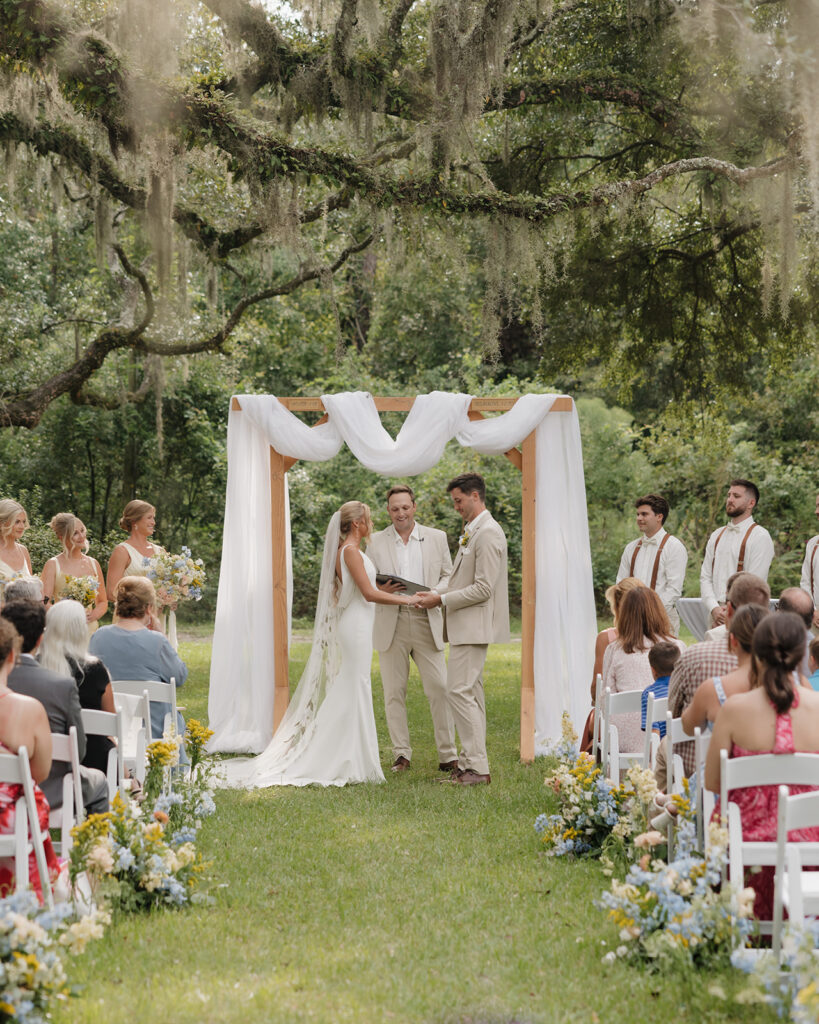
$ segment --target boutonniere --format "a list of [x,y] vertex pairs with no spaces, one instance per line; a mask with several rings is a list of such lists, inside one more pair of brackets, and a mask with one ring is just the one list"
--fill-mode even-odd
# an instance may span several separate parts
[[469,542],[470,536],[468,530],[464,530],[464,532],[460,535],[459,540],[459,545],[461,548],[465,548]]

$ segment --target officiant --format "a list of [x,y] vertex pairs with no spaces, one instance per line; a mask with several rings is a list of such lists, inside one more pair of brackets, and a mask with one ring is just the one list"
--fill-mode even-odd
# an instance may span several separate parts
[[[454,726],[446,691],[446,666],[443,635],[443,616],[441,607],[422,609],[407,606],[376,605],[373,644],[379,655],[387,724],[395,758],[391,771],[402,772],[410,768],[412,756],[406,706],[406,697],[411,657],[417,666],[424,691],[429,702],[440,771],[450,771],[457,767]],[[441,530],[420,525],[415,521],[416,505],[414,492],[405,484],[389,488],[385,502],[392,525],[372,535],[367,551],[380,576],[395,577],[418,585],[418,590],[433,590],[451,574],[452,564],[446,534]],[[407,587],[396,579],[385,579],[377,585],[383,589],[394,592]]]

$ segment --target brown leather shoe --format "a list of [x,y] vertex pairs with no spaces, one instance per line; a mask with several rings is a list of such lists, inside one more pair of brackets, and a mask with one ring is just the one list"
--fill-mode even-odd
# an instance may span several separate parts
[[453,760],[447,762],[438,764],[438,770],[443,772],[456,773],[460,770],[458,760]]
[[481,774],[476,772],[471,769],[467,769],[452,778],[454,783],[465,786],[484,784],[490,784],[491,779],[489,774]]
[[403,756],[399,756],[395,761],[391,767],[391,771],[396,772],[403,772],[409,770],[411,766],[410,760]]

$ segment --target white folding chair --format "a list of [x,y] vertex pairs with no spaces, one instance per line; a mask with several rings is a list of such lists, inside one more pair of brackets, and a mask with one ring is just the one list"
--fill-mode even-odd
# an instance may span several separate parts
[[34,787],[26,747],[19,747],[17,754],[0,753],[0,782],[21,785],[23,790],[15,805],[15,831],[13,835],[0,835],[0,857],[14,857],[15,871],[15,891],[27,890],[29,883],[29,854],[34,852],[44,900],[49,909],[54,909],[54,903],[43,844],[43,835],[40,829],[34,792]]
[[[741,815],[738,805],[729,801],[728,794],[735,789],[775,785],[815,785],[819,779],[819,754],[802,753],[782,754],[766,754],[729,758],[725,749],[720,754],[720,804],[723,823],[727,820],[729,835],[728,872],[730,883],[739,888],[744,887],[744,868],[759,866],[776,866],[776,841],[743,841]],[[799,844],[803,864],[819,865],[819,842]],[[760,922],[760,932],[767,934],[772,933],[772,922]]]
[[150,721],[150,703],[147,690],[136,695],[129,693],[121,693],[114,690],[114,703],[121,720],[123,773],[121,781],[125,779],[128,770],[132,770],[140,785],[144,780],[147,768],[146,750],[151,730]]
[[706,853],[708,831],[705,823],[710,820],[715,804],[714,794],[705,789],[704,778],[704,767],[711,736],[711,731],[703,733],[698,725],[694,732],[695,754],[695,809],[697,828],[697,847],[701,852]]
[[[112,680],[112,688],[115,694],[129,694],[135,696],[141,696],[146,692],[150,701],[171,705],[171,711],[165,715],[165,729],[167,730],[169,715],[172,722],[177,723],[177,697],[175,680],[173,677],[169,684],[158,680]],[[149,743],[162,736],[153,736],[149,714],[146,731],[146,742]]]
[[77,732],[76,726],[71,726],[68,734],[52,733],[52,762],[57,761],[70,765],[70,770],[62,777],[62,806],[50,809],[49,820],[49,829],[59,829],[60,835],[58,850],[61,856],[67,857],[72,845],[71,830],[74,825],[84,820],[85,814],[82,792]]
[[[674,754],[674,746],[683,742],[690,742],[690,738],[684,731],[681,718],[674,718],[671,710],[666,710],[666,731],[665,736],[667,753],[666,758],[666,792],[669,797],[683,792],[684,767],[682,759],[679,754]],[[673,818],[667,828],[668,862],[673,858],[675,825]]]
[[121,710],[117,710],[113,713],[91,709],[82,709],[82,721],[86,736],[101,736],[112,737],[115,742],[115,747],[109,750],[106,771],[110,801],[125,778],[124,736],[123,725],[123,714]]
[[650,691],[647,698],[645,739],[644,743],[643,768],[648,769],[653,769],[660,742],[659,736],[653,732],[653,723],[665,720],[667,712],[668,698],[656,698],[653,691]]
[[788,841],[788,834],[794,830],[819,826],[819,791],[790,796],[787,786],[783,785],[779,787],[772,944],[774,956],[778,959],[781,947],[781,936],[783,921],[783,907],[788,909],[790,922],[802,925],[806,916],[819,917],[819,871],[804,871],[805,864],[803,854],[805,847],[813,844]]
[[602,675],[598,673],[596,678],[593,733],[592,756],[602,763],[603,746],[602,729],[604,706],[604,693],[602,679]]
[[612,692],[611,688],[606,688],[604,704],[603,733],[603,753],[602,762],[604,775],[619,783],[621,770],[627,767],[629,762],[643,761],[643,749],[636,751],[620,751],[618,728],[610,721],[614,715],[625,714],[635,714],[640,719],[642,690],[635,690],[618,693]]

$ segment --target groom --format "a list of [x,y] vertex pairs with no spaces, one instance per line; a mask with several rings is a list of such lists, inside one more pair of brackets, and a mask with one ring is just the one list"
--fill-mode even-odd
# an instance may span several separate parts
[[490,784],[490,778],[486,747],[486,722],[483,677],[483,670],[489,643],[509,641],[509,627],[506,538],[501,528],[485,507],[485,480],[477,473],[465,473],[451,480],[447,487],[456,511],[465,523],[450,577],[442,593],[427,592],[417,595],[420,606],[428,608],[443,604],[445,611],[445,635],[450,644],[447,678],[448,697],[462,746],[459,769],[453,774],[453,781],[461,785]]

